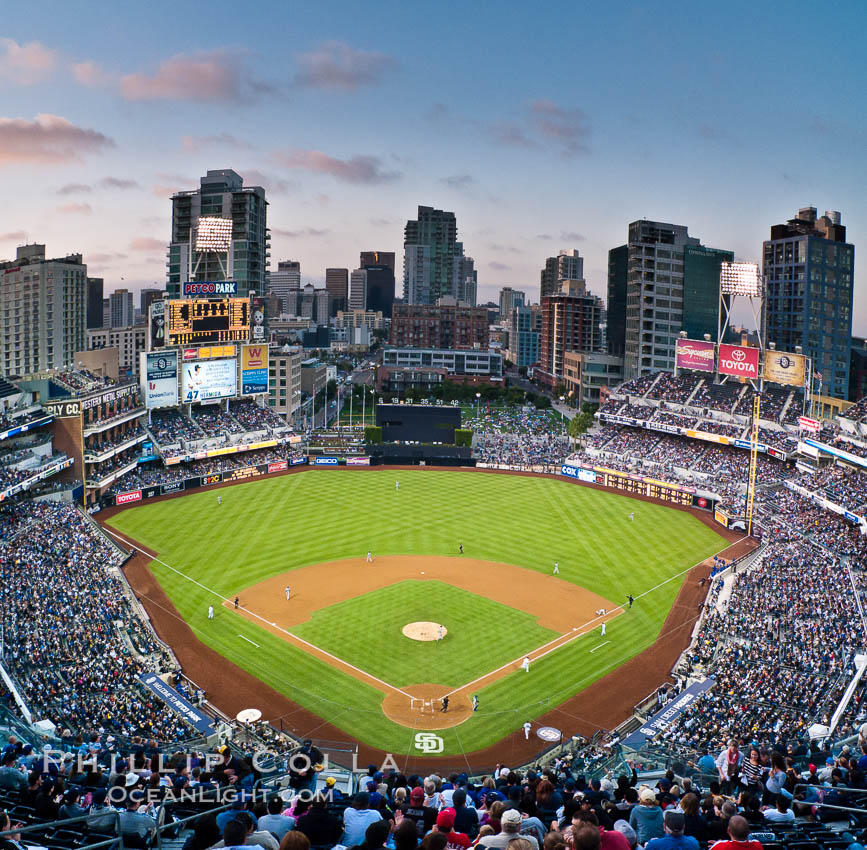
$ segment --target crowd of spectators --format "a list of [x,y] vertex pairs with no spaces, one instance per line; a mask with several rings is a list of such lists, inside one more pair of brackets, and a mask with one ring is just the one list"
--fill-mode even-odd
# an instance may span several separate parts
[[113,379],[106,376],[98,375],[84,368],[79,368],[75,370],[55,371],[51,373],[52,381],[75,395],[79,395],[109,388],[118,383]]
[[625,395],[643,397],[648,391],[656,380],[658,373],[654,372],[624,382],[617,387],[617,392]]
[[699,421],[696,425],[696,430],[721,435],[729,436],[735,438],[742,438],[746,426],[733,423],[723,422],[718,420],[706,418]]
[[675,426],[687,428],[692,428],[695,423],[695,416],[686,416],[682,414],[673,412],[659,407],[653,414],[652,421],[668,424]]
[[230,434],[237,434],[244,433],[246,429],[219,405],[203,405],[192,408],[191,418],[207,438],[221,437]]
[[814,473],[806,473],[795,479],[794,483],[825,496],[830,501],[856,513],[862,514],[867,506],[867,479],[865,471],[849,467],[836,465],[826,467]]
[[67,457],[64,453],[58,452],[45,457],[39,458],[36,463],[29,464],[24,468],[14,468],[10,465],[0,465],[0,490],[2,490],[32,478],[52,465],[58,463]]
[[203,439],[204,435],[195,423],[177,409],[167,408],[154,411],[151,415],[150,430],[157,442],[162,446]]
[[97,435],[90,441],[86,442],[84,449],[85,453],[102,454],[141,436],[145,435],[145,430],[140,424],[136,424],[135,426],[113,437],[109,437],[105,435]]
[[464,427],[474,432],[474,455],[480,462],[512,466],[526,466],[560,464],[570,451],[565,422],[552,412],[528,407],[490,407],[465,418]]
[[731,413],[742,389],[740,384],[715,384],[706,380],[691,402],[691,406],[715,410],[726,413]]
[[676,376],[668,372],[660,372],[660,377],[644,397],[648,399],[658,399],[679,404],[685,404],[694,391],[701,378],[694,373],[686,371]]
[[276,430],[287,427],[286,422],[272,409],[268,405],[262,406],[248,399],[232,400],[229,405],[229,412],[243,427],[247,431],[270,430]]

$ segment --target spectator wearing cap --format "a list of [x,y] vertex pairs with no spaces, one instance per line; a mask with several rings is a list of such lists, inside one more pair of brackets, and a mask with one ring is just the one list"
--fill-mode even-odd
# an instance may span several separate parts
[[638,845],[638,838],[635,831],[626,820],[621,819],[614,822],[614,829],[625,837],[631,850],[635,850]]
[[659,838],[664,835],[663,814],[653,790],[644,785],[639,791],[638,805],[633,808],[630,814],[629,823],[638,835],[639,844],[645,844],[653,838]]
[[95,832],[108,832],[113,829],[115,822],[115,812],[114,808],[106,803],[107,790],[103,788],[93,790],[91,804],[88,814],[87,825],[89,830]]
[[291,816],[283,814],[283,801],[279,795],[272,795],[267,802],[267,814],[259,818],[258,823],[258,829],[270,832],[275,837],[278,842],[282,840],[283,836],[295,827],[295,819]]
[[414,787],[409,795],[409,800],[401,808],[404,818],[416,824],[417,837],[421,838],[431,830],[436,821],[437,811],[434,807],[425,805],[425,790],[420,787]]
[[154,835],[157,827],[156,820],[151,816],[140,810],[142,802],[141,792],[128,794],[125,809],[119,813],[119,830],[127,846],[143,846],[149,835]]
[[383,819],[379,812],[370,808],[370,795],[366,792],[359,792],[354,798],[352,806],[347,808],[344,812],[344,831],[341,843],[348,847],[361,844],[364,839],[367,828],[370,824]]
[[79,789],[73,788],[67,791],[64,798],[64,802],[59,809],[58,815],[60,819],[69,819],[86,816],[87,812],[79,803],[80,794]]
[[748,840],[750,831],[750,827],[746,819],[739,815],[733,815],[728,823],[727,832],[728,838],[717,842],[711,845],[712,850],[762,850],[761,842]]
[[325,786],[326,792],[334,802],[338,802],[344,799],[342,792],[336,787],[336,777],[330,776],[325,779]]
[[686,821],[685,816],[682,812],[669,810],[664,813],[664,827],[665,835],[659,838],[655,838],[647,843],[645,850],[699,850],[699,843],[696,838],[684,834]]
[[519,837],[528,841],[534,850],[539,850],[539,844],[535,837],[529,834],[521,835],[521,829],[523,818],[521,812],[516,809],[509,809],[503,812],[501,819],[501,831],[498,835],[486,836],[477,845],[489,848],[507,848],[512,840]]

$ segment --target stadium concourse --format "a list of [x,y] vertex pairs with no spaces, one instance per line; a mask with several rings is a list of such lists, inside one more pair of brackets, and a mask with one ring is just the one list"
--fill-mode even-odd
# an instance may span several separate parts
[[[50,440],[34,440],[45,412],[9,382],[1,382],[0,404],[0,577],[2,581],[3,749],[0,784],[0,831],[19,825],[8,846],[34,845],[67,850],[122,836],[124,845],[139,847],[181,834],[190,850],[247,844],[282,850],[347,846],[413,848],[422,840],[430,850],[478,845],[516,850],[643,846],[704,848],[717,839],[731,839],[719,850],[750,849],[750,832],[771,850],[844,850],[864,841],[867,760],[864,687],[856,678],[856,655],[864,652],[863,597],[867,548],[860,527],[867,498],[862,460],[867,457],[867,402],[861,402],[813,436],[797,432],[798,394],[787,390],[765,392],[754,531],[762,546],[739,568],[730,566],[689,591],[702,604],[693,639],[674,667],[657,670],[662,697],[713,676],[712,686],[630,751],[625,734],[648,717],[638,709],[638,721],[566,744],[525,763],[472,765],[444,773],[372,767],[353,785],[340,770],[331,777],[343,793],[311,801],[299,792],[315,785],[306,771],[289,771],[283,800],[268,800],[269,794],[232,804],[214,799],[221,789],[275,789],[267,774],[286,774],[291,751],[320,760],[320,751],[261,723],[234,728],[179,671],[171,650],[160,642],[127,583],[125,571],[147,572],[142,561],[121,550],[44,475],[60,459]],[[748,437],[749,390],[658,372],[616,388],[576,451],[533,410],[480,410],[473,423],[479,461],[496,468],[558,466],[566,457],[573,468],[619,470],[685,486],[714,500],[725,523],[742,522],[749,452],[734,443]],[[140,672],[159,671],[233,740],[215,765],[204,760],[202,735],[141,684]],[[219,413],[213,418],[165,417],[163,436],[168,445],[233,433]],[[40,757],[43,741],[93,760],[86,766],[71,758],[47,765]],[[173,483],[177,469],[153,467],[123,485]],[[207,461],[182,473],[200,475],[234,462],[231,457]],[[249,756],[260,746],[281,754],[262,769]],[[213,799],[178,803],[171,796],[183,788]],[[247,429],[256,411],[235,409],[227,415]],[[162,775],[153,755],[179,753]],[[809,729],[817,723],[834,730],[812,740]]]

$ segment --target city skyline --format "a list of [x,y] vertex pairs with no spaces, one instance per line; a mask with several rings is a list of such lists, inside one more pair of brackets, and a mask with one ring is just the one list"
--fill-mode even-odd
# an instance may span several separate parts
[[[456,4],[439,4],[440,17],[386,2],[360,21],[347,3],[321,10],[264,3],[267,30],[218,0],[209,15],[161,2],[106,17],[104,2],[70,10],[12,0],[0,44],[0,164],[11,203],[0,210],[0,259],[14,259],[16,246],[28,241],[49,244],[52,257],[81,251],[91,277],[104,277],[106,290],[164,286],[166,253],[171,235],[171,194],[195,189],[208,169],[232,168],[268,193],[272,270],[280,259],[300,259],[303,280],[323,284],[326,267],[355,268],[360,250],[395,251],[402,278],[403,226],[421,204],[454,212],[466,254],[476,259],[480,302],[495,300],[500,286],[513,286],[537,301],[540,268],[561,249],[579,249],[589,290],[605,296],[608,251],[621,244],[627,223],[642,218],[685,225],[709,247],[732,249],[737,257],[758,262],[771,227],[807,205],[840,211],[856,249],[854,333],[867,332],[865,271],[856,254],[867,233],[864,156],[867,132],[858,97],[867,81],[858,42],[867,14],[860,4],[848,3],[832,19],[806,3],[789,4],[786,15],[740,3],[690,16],[687,4],[662,16],[651,6],[616,2],[586,19],[567,3],[533,10],[507,3],[496,17]],[[833,55],[834,85],[829,86],[819,60]],[[581,34],[559,45],[550,35],[571,27]],[[233,19],[232,40],[224,35],[227,16]],[[463,37],[447,40],[459,21]],[[539,44],[545,44],[545,63],[538,63]],[[652,90],[635,82],[652,78]]]

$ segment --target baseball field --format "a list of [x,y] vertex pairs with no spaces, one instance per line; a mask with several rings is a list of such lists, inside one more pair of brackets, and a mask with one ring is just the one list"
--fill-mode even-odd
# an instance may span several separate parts
[[[106,521],[121,537],[158,554],[148,568],[199,640],[264,683],[361,743],[390,752],[417,753],[417,730],[434,730],[443,756],[486,748],[572,697],[655,643],[689,569],[729,545],[721,536],[687,512],[551,478],[489,474],[471,470],[313,469],[140,505],[116,513]],[[429,641],[406,636],[404,628],[430,622],[443,629]],[[450,696],[449,712],[440,711],[443,696]]]

